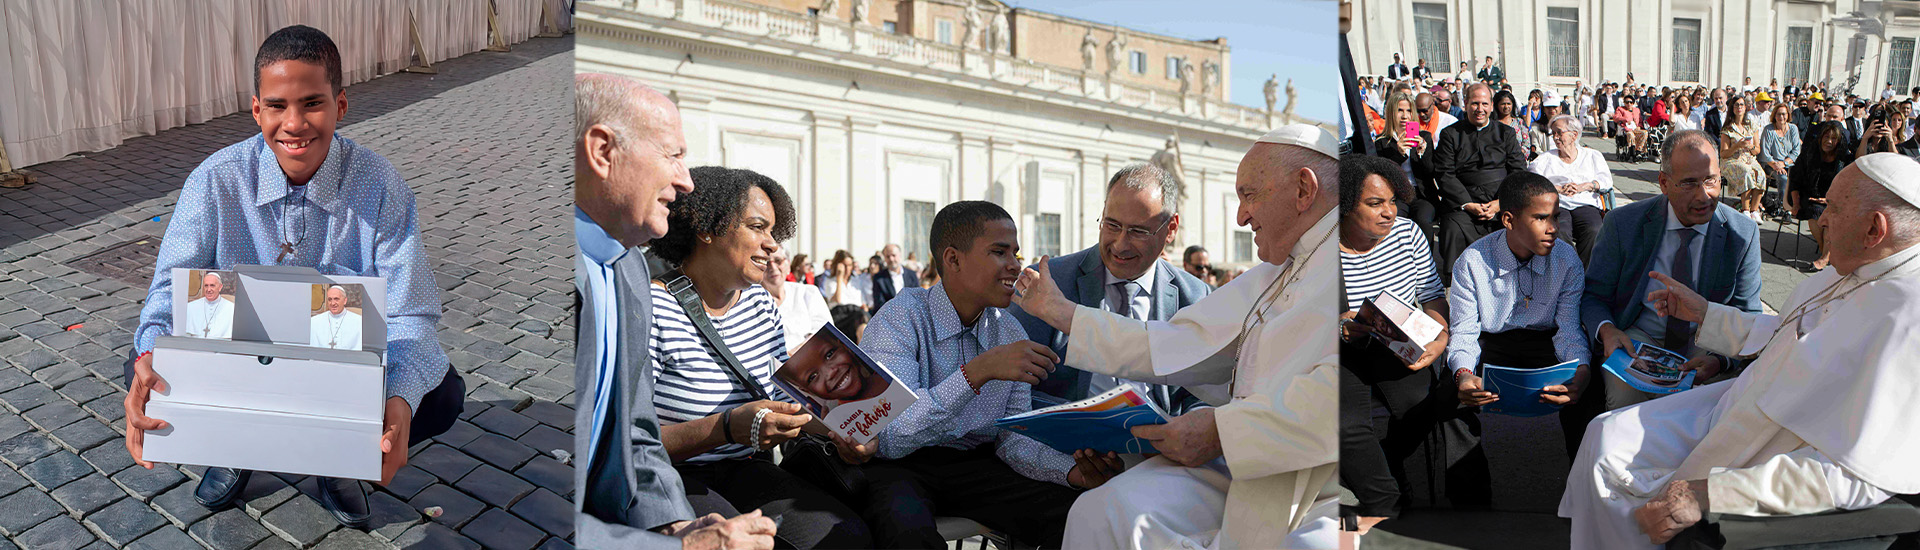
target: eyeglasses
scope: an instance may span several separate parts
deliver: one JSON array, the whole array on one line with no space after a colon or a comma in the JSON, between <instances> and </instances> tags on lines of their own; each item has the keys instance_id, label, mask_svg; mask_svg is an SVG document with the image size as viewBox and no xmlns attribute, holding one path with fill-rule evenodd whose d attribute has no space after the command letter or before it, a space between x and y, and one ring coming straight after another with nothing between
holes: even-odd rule
<instances>
[{"instance_id":1,"label":"eyeglasses","mask_svg":"<svg viewBox=\"0 0 1920 550\"><path fill-rule=\"evenodd\" d=\"M1720 178L1716 176L1700 180L1683 180L1672 183L1680 190L1690 192L1698 190L1704 187L1719 188L1721 184Z\"/></svg>"},{"instance_id":2,"label":"eyeglasses","mask_svg":"<svg viewBox=\"0 0 1920 550\"><path fill-rule=\"evenodd\" d=\"M1116 233L1125 232L1125 237L1137 241L1145 242L1151 240L1159 233L1170 225L1173 217L1170 216L1156 228L1149 229L1142 226L1124 226L1109 218L1104 218L1098 221L1100 227L1103 233Z\"/></svg>"}]
</instances>

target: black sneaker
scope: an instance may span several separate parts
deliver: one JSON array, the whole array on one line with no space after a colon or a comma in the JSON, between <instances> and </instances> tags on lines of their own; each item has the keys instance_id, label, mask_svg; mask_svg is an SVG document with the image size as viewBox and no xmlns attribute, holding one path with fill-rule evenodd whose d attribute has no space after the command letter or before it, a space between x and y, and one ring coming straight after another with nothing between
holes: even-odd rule
<instances>
[{"instance_id":1,"label":"black sneaker","mask_svg":"<svg viewBox=\"0 0 1920 550\"><path fill-rule=\"evenodd\" d=\"M218 467L210 467L204 473L201 481L194 491L195 501L210 510L219 511L231 506L247 484L252 471Z\"/></svg>"},{"instance_id":2,"label":"black sneaker","mask_svg":"<svg viewBox=\"0 0 1920 550\"><path fill-rule=\"evenodd\" d=\"M368 527L370 519L370 509L364 487L359 480L320 477L316 477L319 503L341 524L352 529L364 530Z\"/></svg>"}]
</instances>

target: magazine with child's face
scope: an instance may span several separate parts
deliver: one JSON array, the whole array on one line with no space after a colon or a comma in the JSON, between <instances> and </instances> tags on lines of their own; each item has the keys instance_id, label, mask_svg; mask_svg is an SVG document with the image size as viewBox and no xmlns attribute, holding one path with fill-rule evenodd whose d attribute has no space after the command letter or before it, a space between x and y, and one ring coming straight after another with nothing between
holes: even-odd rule
<instances>
[{"instance_id":1,"label":"magazine with child's face","mask_svg":"<svg viewBox=\"0 0 1920 550\"><path fill-rule=\"evenodd\" d=\"M833 325L827 323L793 353L788 361L774 372L774 383L835 432L856 442L870 441L884 425L916 399L911 389L907 388L886 368L870 358Z\"/></svg>"}]
</instances>

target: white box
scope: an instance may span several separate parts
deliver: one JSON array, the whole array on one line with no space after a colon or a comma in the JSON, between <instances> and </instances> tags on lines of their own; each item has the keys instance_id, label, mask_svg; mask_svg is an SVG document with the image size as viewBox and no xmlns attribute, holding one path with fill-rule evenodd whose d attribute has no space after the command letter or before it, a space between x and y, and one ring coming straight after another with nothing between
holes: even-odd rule
<instances>
[{"instance_id":1,"label":"white box","mask_svg":"<svg viewBox=\"0 0 1920 550\"><path fill-rule=\"evenodd\" d=\"M384 371L379 354L370 351L325 349L298 345L160 336L153 354L155 371L168 384L168 392L153 392L146 414L170 423L167 429L146 432L142 458L152 461L369 480L379 480L385 393Z\"/></svg>"}]
</instances>

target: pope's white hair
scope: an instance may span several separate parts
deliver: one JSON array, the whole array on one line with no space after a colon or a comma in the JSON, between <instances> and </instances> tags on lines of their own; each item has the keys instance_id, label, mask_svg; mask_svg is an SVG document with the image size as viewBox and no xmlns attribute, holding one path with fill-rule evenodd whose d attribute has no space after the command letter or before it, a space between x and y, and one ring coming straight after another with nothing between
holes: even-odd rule
<instances>
[{"instance_id":1,"label":"pope's white hair","mask_svg":"<svg viewBox=\"0 0 1920 550\"><path fill-rule=\"evenodd\" d=\"M1896 248L1902 248L1920 242L1920 208L1902 198L1884 185L1863 177L1859 187L1859 198L1861 207L1868 211L1880 212L1888 216L1890 224L1890 240Z\"/></svg>"}]
</instances>

